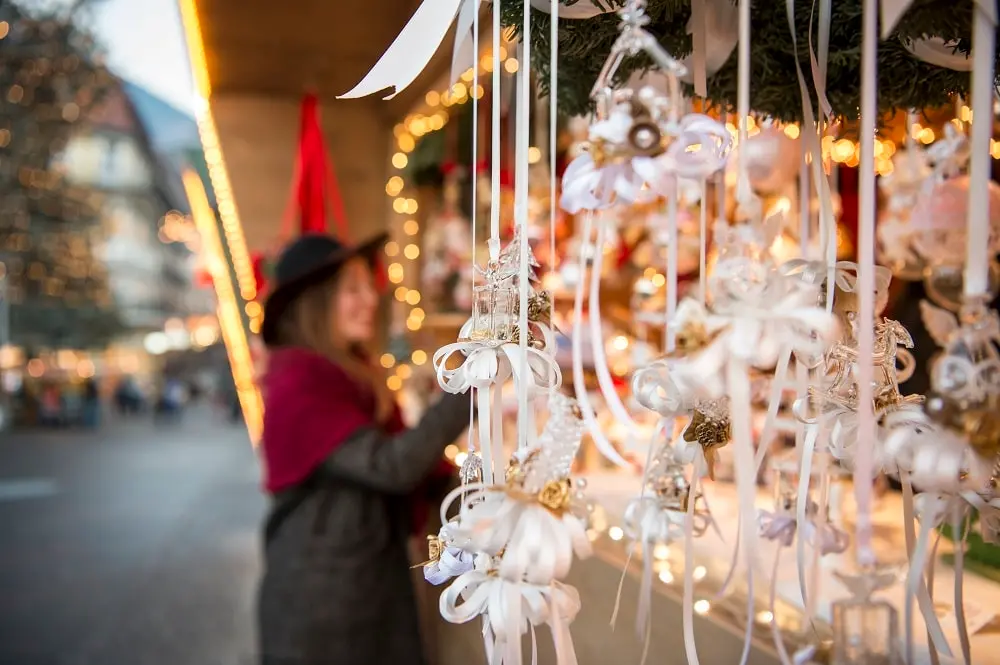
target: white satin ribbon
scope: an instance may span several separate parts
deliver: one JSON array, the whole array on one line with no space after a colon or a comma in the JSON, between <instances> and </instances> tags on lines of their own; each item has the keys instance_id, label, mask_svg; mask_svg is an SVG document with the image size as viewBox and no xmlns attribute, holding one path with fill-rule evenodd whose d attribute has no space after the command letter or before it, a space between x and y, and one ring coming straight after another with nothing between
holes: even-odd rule
<instances>
[{"instance_id":1,"label":"white satin ribbon","mask_svg":"<svg viewBox=\"0 0 1000 665\"><path fill-rule=\"evenodd\" d=\"M671 378L670 374L673 364L682 360L669 358L655 361L633 372L632 385L633 396L639 404L665 418L673 418L687 413L693 405L678 388Z\"/></svg>"},{"instance_id":2,"label":"white satin ribbon","mask_svg":"<svg viewBox=\"0 0 1000 665\"><path fill-rule=\"evenodd\" d=\"M603 335L603 324L600 306L600 288L604 254L603 249L607 233L607 224L598 224L596 245L590 277L589 302L591 306L589 312L590 336L594 362L594 369L604 401L616 419L627 431L630 438L640 429L619 397L608 368Z\"/></svg>"},{"instance_id":3,"label":"white satin ribbon","mask_svg":"<svg viewBox=\"0 0 1000 665\"><path fill-rule=\"evenodd\" d=\"M605 458L622 467L630 466L608 439L597 421L590 399L585 380L583 364L583 309L585 286L586 253L581 250L580 267L580 278L577 282L574 300L572 338L571 336L573 383L575 396L584 421L595 445ZM584 217L583 231L580 237L583 243L589 243L593 224L593 212L588 212Z\"/></svg>"},{"instance_id":4,"label":"white satin ribbon","mask_svg":"<svg viewBox=\"0 0 1000 665\"><path fill-rule=\"evenodd\" d=\"M997 24L996 0L976 0L973 24L973 52L974 68L972 76L972 115L980 120L973 122L971 140L972 150L970 158L967 219L966 256L963 293L967 298L975 298L989 294L990 263L993 258L994 251L990 244L990 200L991 168L990 143L992 138L995 85L994 70L995 60L995 32Z\"/></svg>"},{"instance_id":5,"label":"white satin ribbon","mask_svg":"<svg viewBox=\"0 0 1000 665\"><path fill-rule=\"evenodd\" d=\"M518 665L522 662L521 649L521 637L535 627L548 625L552 631L557 665L576 665L577 661L568 626L575 618L581 606L579 595L574 587L556 582L546 585L537 585L509 581L494 575L481 563L476 569L457 578L440 596L440 610L443 618L452 623L465 623L482 615L484 622L484 638L487 660L490 665Z\"/></svg>"},{"instance_id":6,"label":"white satin ribbon","mask_svg":"<svg viewBox=\"0 0 1000 665\"><path fill-rule=\"evenodd\" d=\"M389 88L395 89L383 99L391 99L407 88L426 67L458 15L458 26L453 54L453 81L455 76L455 67L459 68L458 74L472 64L471 46L471 32L475 15L479 10L480 0L424 0L397 37L373 67L355 87L338 97L339 99L364 97Z\"/></svg>"}]
</instances>

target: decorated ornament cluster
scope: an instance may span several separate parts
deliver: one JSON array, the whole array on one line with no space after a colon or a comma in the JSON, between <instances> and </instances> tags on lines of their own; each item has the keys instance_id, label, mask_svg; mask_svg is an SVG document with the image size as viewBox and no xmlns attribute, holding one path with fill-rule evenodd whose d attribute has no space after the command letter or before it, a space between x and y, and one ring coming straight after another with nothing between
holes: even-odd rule
<instances>
[{"instance_id":1,"label":"decorated ornament cluster","mask_svg":"<svg viewBox=\"0 0 1000 665\"><path fill-rule=\"evenodd\" d=\"M469 394L477 413L458 487L441 505L442 531L430 538L425 578L442 588L440 611L449 622L483 621L487 663L520 664L523 637L549 626L559 665L577 662L569 627L580 608L580 594L565 582L573 561L591 555L586 483L570 473L585 434L613 463L629 465L600 422L584 375L584 351L592 360L601 399L635 450L644 452L643 478L623 515L623 531L643 562L636 629L647 643L656 624L651 608L653 549L676 544L685 548L683 635L688 664L699 663L694 627L693 540L715 530L733 549L727 585L741 573L748 583L744 663L749 658L757 589L768 589L771 631L781 663L914 663L913 612L922 613L933 657L953 654L932 604L933 534L944 523L960 534L975 514L984 542L1000 543L1000 318L986 305L996 294L1000 196L988 173L996 7L975 3L974 134L957 122L928 150L911 141L896 154L894 176L881 182L887 200L876 239L883 267L875 265L876 245L873 154L875 2L865 2L862 92L861 203L857 262L838 261L838 230L812 103L827 117L826 64L813 59L812 92L801 68L795 72L802 92L802 153L754 155L750 138L750 29L748 0L737 6L729 51L738 46L738 143L722 121L691 111L681 86L692 67L695 88L705 90L704 38L692 5L693 56L681 63L651 34L644 0L628 0L620 10L619 34L591 91L594 114L561 179L560 208L579 219L571 335L573 400L563 394L550 292L536 289L538 264L529 246L528 149L531 43L521 41L516 82L515 237L502 248L498 220L498 154L493 154L489 255L475 270L471 315L456 340L433 356L438 380L445 392ZM639 287L638 323L662 330L662 351L631 372L631 400L622 400L609 372L601 313L601 280L605 246L623 230L626 209L654 209L644 222L664 252L664 297L655 309ZM458 15L453 71L478 64L479 0L427 1L350 97L411 83ZM806 621L817 621L815 575L820 558L854 550L856 564L839 559L837 575L848 595L832 604L832 639L809 639L790 655L775 615L777 574L783 552L793 551ZM921 304L926 325L939 346L929 395L905 395L900 386L916 371L912 334L898 321L884 317L892 278L924 281L931 301ZM902 575L881 566L871 544L872 480L879 472L902 482L909 565ZM717 478L719 451L732 452L739 517L738 533L721 534L704 486ZM784 416L794 421L794 456L770 461L774 505L758 511L757 484ZM764 208L781 161L798 167L800 210ZM853 472L858 515L851 533L831 514L831 479ZM525 3L520 35L531 34L531 6L549 10L555 44L560 19L582 20L597 13L555 1ZM505 452L501 403L505 384L518 395L517 451ZM895 608L876 594L902 581L905 585L905 625L901 637ZM698 262L699 288L678 299L679 274L683 261ZM643 79L624 82L618 72L625 60L639 56L652 65ZM499 86L500 6L493 6L493 86ZM653 439L642 445L641 408L658 420ZM829 39L830 2L821 2L820 33ZM964 618L959 620L962 658L972 664ZM499 102L493 99L493 146L499 145ZM558 53L552 50L550 90L558 85ZM956 598L961 600L962 558L956 555ZM712 224L707 221L711 193L720 194ZM681 201L695 204L700 218L682 215ZM795 34L795 3L788 2L790 33ZM762 405L763 428L755 428L752 415Z\"/></svg>"}]
</instances>

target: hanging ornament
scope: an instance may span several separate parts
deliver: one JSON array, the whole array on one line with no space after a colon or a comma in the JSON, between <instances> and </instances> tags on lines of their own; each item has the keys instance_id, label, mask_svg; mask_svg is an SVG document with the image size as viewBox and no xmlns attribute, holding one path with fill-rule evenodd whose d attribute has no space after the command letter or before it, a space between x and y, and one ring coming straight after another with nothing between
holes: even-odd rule
<instances>
[{"instance_id":1,"label":"hanging ornament","mask_svg":"<svg viewBox=\"0 0 1000 665\"><path fill-rule=\"evenodd\" d=\"M597 118L588 131L588 149L573 160L564 172L561 205L569 213L604 208L614 203L630 203L670 195L678 177L700 179L722 168L731 147L731 137L725 127L707 116L692 114L681 118L682 99L678 77L685 73L685 68L664 50L645 27L649 23L644 0L632 0L621 12L621 32L593 88L592 97L597 105ZM664 97L652 87L612 89L612 81L622 61L640 54L646 54L670 81L670 93Z\"/></svg>"},{"instance_id":2,"label":"hanging ornament","mask_svg":"<svg viewBox=\"0 0 1000 665\"><path fill-rule=\"evenodd\" d=\"M682 434L683 441L697 446L703 456L709 479L715 480L715 466L717 455L717 449L728 444L731 438L731 425L729 415L729 404L726 398L709 401L701 401L694 406L692 418Z\"/></svg>"},{"instance_id":3,"label":"hanging ornament","mask_svg":"<svg viewBox=\"0 0 1000 665\"><path fill-rule=\"evenodd\" d=\"M855 577L834 573L852 595L847 599L836 601L832 604L832 626L833 630L832 665L896 665L901 662L898 646L898 613L889 602L873 598L873 594L894 584L898 578L895 573L884 573L868 572Z\"/></svg>"},{"instance_id":4,"label":"hanging ornament","mask_svg":"<svg viewBox=\"0 0 1000 665\"><path fill-rule=\"evenodd\" d=\"M559 663L576 663L567 629L579 608L579 596L573 588L560 582L568 573L574 556L586 559L592 552L586 529L590 508L583 493L585 482L571 480L570 471L584 430L575 401L556 392L549 399L550 418L534 445L519 450L508 465L503 485L468 484L453 491L442 504L442 516L446 515L456 500L460 502L458 515L450 527L454 543L476 556L476 569L459 576L442 596L441 607L443 618L459 624L482 614L487 625L487 652L490 662L520 663L520 638L531 626L551 625Z\"/></svg>"},{"instance_id":5,"label":"hanging ornament","mask_svg":"<svg viewBox=\"0 0 1000 665\"><path fill-rule=\"evenodd\" d=\"M968 204L970 177L965 174L969 160L970 148L968 138L952 122L945 126L945 136L933 144L927 151L933 167L918 196L909 220L910 232L909 243L922 263L924 282L929 296L939 305L955 311L960 308L963 285L962 267L966 257ZM1000 186L991 180L985 185L988 189L988 241L992 257L1000 251ZM992 258L989 264L989 292L995 296L1000 282L1000 267Z\"/></svg>"}]
</instances>

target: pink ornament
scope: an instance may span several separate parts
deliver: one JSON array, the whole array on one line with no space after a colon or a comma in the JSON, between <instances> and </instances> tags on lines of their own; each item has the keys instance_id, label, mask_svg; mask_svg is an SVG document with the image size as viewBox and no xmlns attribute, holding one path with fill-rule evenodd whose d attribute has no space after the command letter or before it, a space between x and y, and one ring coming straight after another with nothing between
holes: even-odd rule
<instances>
[{"instance_id":1,"label":"pink ornament","mask_svg":"<svg viewBox=\"0 0 1000 665\"><path fill-rule=\"evenodd\" d=\"M964 230L967 222L967 212L969 177L963 175L943 181L924 191L919 195L910 219L912 225L921 230ZM1000 228L1000 186L991 180L989 184L990 216L990 226L995 231Z\"/></svg>"}]
</instances>

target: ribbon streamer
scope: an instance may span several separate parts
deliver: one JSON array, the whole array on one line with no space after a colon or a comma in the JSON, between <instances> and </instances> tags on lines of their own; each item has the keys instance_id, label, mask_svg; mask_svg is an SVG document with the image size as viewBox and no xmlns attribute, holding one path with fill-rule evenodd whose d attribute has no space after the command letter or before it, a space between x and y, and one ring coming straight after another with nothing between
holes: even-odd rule
<instances>
[{"instance_id":1,"label":"ribbon streamer","mask_svg":"<svg viewBox=\"0 0 1000 665\"><path fill-rule=\"evenodd\" d=\"M391 99L408 87L425 68L443 41L457 14L459 18L459 23L453 57L453 69L472 49L467 43L471 38L471 30L475 14L479 9L480 0L425 0L416 11L395 40L372 68L353 89L337 97L343 99L364 97L389 88L394 91L382 99Z\"/></svg>"}]
</instances>

